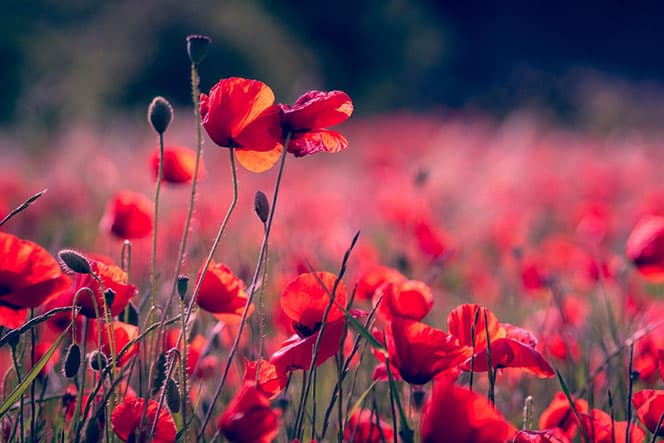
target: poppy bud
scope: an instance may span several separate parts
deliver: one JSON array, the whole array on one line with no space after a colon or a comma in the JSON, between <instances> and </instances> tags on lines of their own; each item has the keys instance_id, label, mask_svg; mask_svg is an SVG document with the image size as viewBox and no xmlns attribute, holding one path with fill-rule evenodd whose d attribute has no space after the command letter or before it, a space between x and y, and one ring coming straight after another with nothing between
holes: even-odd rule
<instances>
[{"instance_id":1,"label":"poppy bud","mask_svg":"<svg viewBox=\"0 0 664 443\"><path fill-rule=\"evenodd\" d=\"M80 348L77 343L72 343L68 349L65 357L64 368L64 373L66 377L70 378L74 377L77 373L79 369L81 360L81 353Z\"/></svg>"},{"instance_id":2,"label":"poppy bud","mask_svg":"<svg viewBox=\"0 0 664 443\"><path fill-rule=\"evenodd\" d=\"M173 117L173 110L171 105L164 97L159 96L154 98L149 106L148 113L148 119L154 130L161 135L166 131Z\"/></svg>"},{"instance_id":3,"label":"poppy bud","mask_svg":"<svg viewBox=\"0 0 664 443\"><path fill-rule=\"evenodd\" d=\"M177 279L177 288L178 294L182 300L183 299L184 299L186 294L188 285L189 277L185 275L180 275Z\"/></svg>"},{"instance_id":4,"label":"poppy bud","mask_svg":"<svg viewBox=\"0 0 664 443\"><path fill-rule=\"evenodd\" d=\"M116 294L114 290L110 288L109 288L105 290L104 295L106 304L109 308L112 306L115 299Z\"/></svg>"},{"instance_id":5,"label":"poppy bud","mask_svg":"<svg viewBox=\"0 0 664 443\"><path fill-rule=\"evenodd\" d=\"M107 366L108 360L106 356L103 352L97 351L93 351L89 356L89 362L90 368L96 371L101 371Z\"/></svg>"},{"instance_id":6,"label":"poppy bud","mask_svg":"<svg viewBox=\"0 0 664 443\"><path fill-rule=\"evenodd\" d=\"M211 38L205 35L190 35L186 38L187 44L187 52L190 60L192 64L197 64L201 63L207 54L208 48L211 42Z\"/></svg>"},{"instance_id":7,"label":"poppy bud","mask_svg":"<svg viewBox=\"0 0 664 443\"><path fill-rule=\"evenodd\" d=\"M266 196L263 192L259 190L260 191L256 191L254 199L254 208L257 215L262 223L266 223L270 212L270 205Z\"/></svg>"},{"instance_id":8,"label":"poppy bud","mask_svg":"<svg viewBox=\"0 0 664 443\"><path fill-rule=\"evenodd\" d=\"M76 251L69 249L65 249L58 252L58 256L60 260L61 265L67 270L80 274L89 274L91 271L90 263L84 256Z\"/></svg>"},{"instance_id":9,"label":"poppy bud","mask_svg":"<svg viewBox=\"0 0 664 443\"><path fill-rule=\"evenodd\" d=\"M166 354L163 352L158 355L157 359L154 364L152 371L152 394L155 395L161 388L166 378Z\"/></svg>"},{"instance_id":10,"label":"poppy bud","mask_svg":"<svg viewBox=\"0 0 664 443\"><path fill-rule=\"evenodd\" d=\"M165 388L166 392L166 402L168 406L172 413L178 413L180 409L180 393L177 385L175 381L170 377L167 381Z\"/></svg>"}]
</instances>

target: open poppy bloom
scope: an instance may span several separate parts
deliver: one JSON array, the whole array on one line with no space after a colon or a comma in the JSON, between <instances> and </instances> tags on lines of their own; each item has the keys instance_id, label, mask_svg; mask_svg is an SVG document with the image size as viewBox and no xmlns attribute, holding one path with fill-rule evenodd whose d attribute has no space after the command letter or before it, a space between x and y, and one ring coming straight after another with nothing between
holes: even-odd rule
<instances>
[{"instance_id":1,"label":"open poppy bloom","mask_svg":"<svg viewBox=\"0 0 664 443\"><path fill-rule=\"evenodd\" d=\"M500 324L496 316L488 309L475 304L463 304L451 311L448 315L448 332L459 340L460 344L469 348L472 354L473 342L476 351L486 347L487 343L486 324L488 324L489 337L492 342L498 339L506 336L505 328ZM487 322L485 324L485 312ZM473 324L475 327L473 336Z\"/></svg>"},{"instance_id":2,"label":"open poppy bloom","mask_svg":"<svg viewBox=\"0 0 664 443\"><path fill-rule=\"evenodd\" d=\"M270 399L261 392L253 383L243 383L242 387L219 418L217 424L219 431L231 442L242 443L246 442L269 443L273 441L278 433L279 419L280 413L270 408Z\"/></svg>"},{"instance_id":3,"label":"open poppy bloom","mask_svg":"<svg viewBox=\"0 0 664 443\"><path fill-rule=\"evenodd\" d=\"M395 269L384 266L377 265L362 274L359 279L356 294L356 298L362 300L368 300L372 299L376 290L385 283L387 282L399 280L406 280L405 276Z\"/></svg>"},{"instance_id":4,"label":"open poppy bloom","mask_svg":"<svg viewBox=\"0 0 664 443\"><path fill-rule=\"evenodd\" d=\"M627 255L637 268L640 273L648 280L654 282L660 282L664 280L664 217L656 216L647 216L638 222L627 239L627 244L626 249Z\"/></svg>"},{"instance_id":5,"label":"open poppy bloom","mask_svg":"<svg viewBox=\"0 0 664 443\"><path fill-rule=\"evenodd\" d=\"M166 146L164 150L163 181L174 184L181 184L190 182L193 179L196 159L196 153L190 149L184 147L174 146ZM155 180L159 177L160 149L157 148L151 152L150 161L154 175ZM199 163L198 178L201 178L205 174L202 156Z\"/></svg>"},{"instance_id":6,"label":"open poppy bloom","mask_svg":"<svg viewBox=\"0 0 664 443\"><path fill-rule=\"evenodd\" d=\"M158 403L152 400L148 400L146 418L140 438L135 435L138 430L143 413L145 403L143 398L137 398L135 399L128 399L116 406L111 415L111 422L113 430L118 437L123 441L144 441L143 435L146 440L158 409ZM173 443L176 439L177 429L174 420L167 408L162 407L159 412L155 434L151 436L153 442L160 443Z\"/></svg>"},{"instance_id":7,"label":"open poppy bloom","mask_svg":"<svg viewBox=\"0 0 664 443\"><path fill-rule=\"evenodd\" d=\"M433 302L431 290L425 283L413 280L397 280L387 282L376 289L374 296L374 305L380 300L377 311L379 317L388 321L396 317L406 318L419 321L425 317L431 309Z\"/></svg>"},{"instance_id":8,"label":"open poppy bloom","mask_svg":"<svg viewBox=\"0 0 664 443\"><path fill-rule=\"evenodd\" d=\"M297 99L293 106L282 104L278 105L281 111L281 123L285 133L291 132L292 137L288 147L288 151L298 157L324 151L334 153L348 148L348 140L338 132L325 129L343 122L350 117L353 111L353 105L349 96L341 91L309 91Z\"/></svg>"},{"instance_id":9,"label":"open poppy bloom","mask_svg":"<svg viewBox=\"0 0 664 443\"><path fill-rule=\"evenodd\" d=\"M518 368L529 372L541 378L547 378L554 377L555 373L553 369L540 353L530 346L519 341L509 338L501 338L491 342L491 365L493 369L508 368ZM470 371L472 364L472 369L477 372L483 372L488 371L488 352L487 347L485 347L463 363L460 368L466 371ZM475 360L471 364L471 359Z\"/></svg>"},{"instance_id":10,"label":"open poppy bloom","mask_svg":"<svg viewBox=\"0 0 664 443\"><path fill-rule=\"evenodd\" d=\"M137 288L133 285L128 283L128 275L119 267L110 263L106 263L92 259L88 259L92 273L96 275L102 282L104 291L112 290L114 294L112 303L109 307L111 316L116 316L123 312L132 297L138 294ZM89 318L96 318L98 313L100 317L104 317L104 295L100 286L96 279L91 274L76 274L73 289L70 296L63 300L65 305L71 305L75 294L82 288L89 288L94 295L94 299L89 290L81 290L76 300L77 305L81 307L80 313Z\"/></svg>"},{"instance_id":11,"label":"open poppy bloom","mask_svg":"<svg viewBox=\"0 0 664 443\"><path fill-rule=\"evenodd\" d=\"M209 95L200 94L200 112L203 126L212 140L221 147L233 147L241 164L251 171L258 172L269 169L278 157L278 152L275 156L265 151L274 151L280 147L281 129L279 115L279 108L274 105L274 93L264 82L236 77L221 80L211 88ZM266 164L265 157L269 158Z\"/></svg>"},{"instance_id":12,"label":"open poppy bloom","mask_svg":"<svg viewBox=\"0 0 664 443\"><path fill-rule=\"evenodd\" d=\"M116 194L107 207L106 212L101 222L102 229L111 233L121 239L138 239L146 237L152 232L153 226L153 203L143 195L131 191L123 190Z\"/></svg>"},{"instance_id":13,"label":"open poppy bloom","mask_svg":"<svg viewBox=\"0 0 664 443\"><path fill-rule=\"evenodd\" d=\"M248 296L245 291L245 284L231 270L228 266L222 263L217 263L212 259L206 273L196 300L197 304L203 309L215 315L215 317L222 321L227 321L241 318ZM203 273L199 271L197 281Z\"/></svg>"},{"instance_id":14,"label":"open poppy bloom","mask_svg":"<svg viewBox=\"0 0 664 443\"><path fill-rule=\"evenodd\" d=\"M200 376L200 367L202 361L199 361L206 346L206 338L199 334L194 337L187 345L187 354L186 369L188 377L189 376L193 375L198 365L199 369L196 375ZM181 329L171 329L167 331L165 338L165 350L175 348L180 334ZM183 345L181 340L179 350L181 354L183 351Z\"/></svg>"},{"instance_id":15,"label":"open poppy bloom","mask_svg":"<svg viewBox=\"0 0 664 443\"><path fill-rule=\"evenodd\" d=\"M566 395L562 392L557 392L548 407L540 414L539 425L539 429L550 429L559 428L564 432L568 439L572 440L577 433L578 423ZM589 407L587 401L580 399L574 400L575 407L579 414L584 414L589 411Z\"/></svg>"},{"instance_id":16,"label":"open poppy bloom","mask_svg":"<svg viewBox=\"0 0 664 443\"><path fill-rule=\"evenodd\" d=\"M71 279L63 273L58 263L45 249L33 242L21 239L13 235L0 232L0 325L10 328L17 328L24 323L29 309L40 305L68 288L71 284Z\"/></svg>"},{"instance_id":17,"label":"open poppy bloom","mask_svg":"<svg viewBox=\"0 0 664 443\"><path fill-rule=\"evenodd\" d=\"M301 274L286 287L280 298L280 304L287 316L292 320L295 331L302 337L307 337L315 333L321 327L325 311L330 303L330 295L338 278L334 274L327 272ZM335 291L335 303L328 312L327 323L333 322L343 317L345 313L336 305L345 306L346 300L346 288L343 281L339 281Z\"/></svg>"},{"instance_id":18,"label":"open poppy bloom","mask_svg":"<svg viewBox=\"0 0 664 443\"><path fill-rule=\"evenodd\" d=\"M319 329L317 333L303 338L298 335L294 335L284 342L282 344L280 349L272 355L270 361L275 367L279 374L283 374L293 370L301 369L308 370L311 364L315 344L320 331ZM326 325L320 343L315 363L317 367L321 365L336 353L339 349L345 326L345 319L342 318Z\"/></svg>"},{"instance_id":19,"label":"open poppy bloom","mask_svg":"<svg viewBox=\"0 0 664 443\"><path fill-rule=\"evenodd\" d=\"M383 421L375 414L371 410L363 409L355 412L348 421L344 430L344 441L351 443L376 443L393 441L394 435L394 431L392 427Z\"/></svg>"},{"instance_id":20,"label":"open poppy bloom","mask_svg":"<svg viewBox=\"0 0 664 443\"><path fill-rule=\"evenodd\" d=\"M632 397L632 402L636 410L637 415L639 419L650 432L654 433L661 418L664 413L664 390L652 390L648 389L637 392ZM657 435L664 437L664 425L662 425L659 430Z\"/></svg>"},{"instance_id":21,"label":"open poppy bloom","mask_svg":"<svg viewBox=\"0 0 664 443\"><path fill-rule=\"evenodd\" d=\"M588 414L580 414L580 418L584 433L592 443L627 443L627 441L634 443L642 443L645 439L645 433L642 429L635 425L630 426L629 440L626 441L627 421L615 421L610 415L603 411L598 409L594 409Z\"/></svg>"},{"instance_id":22,"label":"open poppy bloom","mask_svg":"<svg viewBox=\"0 0 664 443\"><path fill-rule=\"evenodd\" d=\"M439 383L435 385L430 401L423 408L420 430L422 443L464 442L483 443L504 443L512 437L516 430L488 401L485 397L460 387L444 383Z\"/></svg>"},{"instance_id":23,"label":"open poppy bloom","mask_svg":"<svg viewBox=\"0 0 664 443\"><path fill-rule=\"evenodd\" d=\"M267 396L271 399L280 393L287 384L288 378L285 372L280 372L272 362L266 361L261 359L260 361L251 361L245 360L246 367L243 379L243 383L252 382L256 382L259 389ZM257 376L258 369L258 378Z\"/></svg>"},{"instance_id":24,"label":"open poppy bloom","mask_svg":"<svg viewBox=\"0 0 664 443\"><path fill-rule=\"evenodd\" d=\"M401 376L406 382L413 384L426 384L440 372L454 368L468 357L468 352L458 341L455 337L440 330L413 320L398 318L394 318L391 322L386 336L387 346L390 362L398 369Z\"/></svg>"}]
</instances>

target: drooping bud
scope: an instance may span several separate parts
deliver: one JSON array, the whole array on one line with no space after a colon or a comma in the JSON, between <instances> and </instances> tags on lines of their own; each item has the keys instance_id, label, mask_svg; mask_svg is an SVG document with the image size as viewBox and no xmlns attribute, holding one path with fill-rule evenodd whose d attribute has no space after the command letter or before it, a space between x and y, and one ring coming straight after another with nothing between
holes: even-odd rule
<instances>
[{"instance_id":1,"label":"drooping bud","mask_svg":"<svg viewBox=\"0 0 664 443\"><path fill-rule=\"evenodd\" d=\"M262 191L258 190L260 191L256 191L254 199L254 208L257 215L262 223L266 223L270 212L270 205L266 195Z\"/></svg>"},{"instance_id":2,"label":"drooping bud","mask_svg":"<svg viewBox=\"0 0 664 443\"><path fill-rule=\"evenodd\" d=\"M83 274L89 274L91 270L90 264L86 257L76 251L69 249L64 249L58 252L58 257L61 264L65 269L74 273Z\"/></svg>"},{"instance_id":3,"label":"drooping bud","mask_svg":"<svg viewBox=\"0 0 664 443\"><path fill-rule=\"evenodd\" d=\"M165 388L166 390L166 402L168 406L172 413L178 413L180 409L180 393L177 384L172 378L168 378Z\"/></svg>"},{"instance_id":4,"label":"drooping bud","mask_svg":"<svg viewBox=\"0 0 664 443\"><path fill-rule=\"evenodd\" d=\"M81 360L81 353L80 348L77 343L72 343L68 349L65 357L64 368L64 373L66 377L71 378L75 376L78 372L80 366Z\"/></svg>"},{"instance_id":5,"label":"drooping bud","mask_svg":"<svg viewBox=\"0 0 664 443\"><path fill-rule=\"evenodd\" d=\"M177 288L178 294L181 299L184 299L187 291L189 279L189 277L185 275L180 275L177 279Z\"/></svg>"},{"instance_id":6,"label":"drooping bud","mask_svg":"<svg viewBox=\"0 0 664 443\"><path fill-rule=\"evenodd\" d=\"M186 38L187 44L187 52L191 63L197 65L201 63L207 54L208 49L211 42L211 38L205 35L190 35Z\"/></svg>"},{"instance_id":7,"label":"drooping bud","mask_svg":"<svg viewBox=\"0 0 664 443\"><path fill-rule=\"evenodd\" d=\"M107 366L108 360L104 353L96 350L89 354L89 364L91 369L97 371L101 371Z\"/></svg>"},{"instance_id":8,"label":"drooping bud","mask_svg":"<svg viewBox=\"0 0 664 443\"><path fill-rule=\"evenodd\" d=\"M148 109L148 119L154 130L160 135L164 133L168 127L173 117L173 109L170 103L165 98L158 96L153 99Z\"/></svg>"},{"instance_id":9,"label":"drooping bud","mask_svg":"<svg viewBox=\"0 0 664 443\"><path fill-rule=\"evenodd\" d=\"M158 356L156 360L152 369L152 395L156 395L162 387L166 378L166 353L162 352Z\"/></svg>"}]
</instances>

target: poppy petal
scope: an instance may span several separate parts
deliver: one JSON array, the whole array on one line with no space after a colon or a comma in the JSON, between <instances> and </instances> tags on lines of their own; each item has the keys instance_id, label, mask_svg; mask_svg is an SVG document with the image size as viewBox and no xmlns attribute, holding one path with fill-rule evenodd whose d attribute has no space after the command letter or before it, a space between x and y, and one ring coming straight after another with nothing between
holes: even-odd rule
<instances>
[{"instance_id":1,"label":"poppy petal","mask_svg":"<svg viewBox=\"0 0 664 443\"><path fill-rule=\"evenodd\" d=\"M288 146L288 152L293 153L295 157L299 157L325 151L331 153L339 152L347 148L349 144L348 140L339 132L325 129L315 129L302 134L296 134L291 140Z\"/></svg>"}]
</instances>

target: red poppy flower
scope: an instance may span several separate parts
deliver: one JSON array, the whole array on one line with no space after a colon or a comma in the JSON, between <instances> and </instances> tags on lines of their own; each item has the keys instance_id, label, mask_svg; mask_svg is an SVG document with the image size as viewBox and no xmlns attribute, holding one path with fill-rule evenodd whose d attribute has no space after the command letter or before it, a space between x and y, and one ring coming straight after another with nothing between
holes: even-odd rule
<instances>
[{"instance_id":1,"label":"red poppy flower","mask_svg":"<svg viewBox=\"0 0 664 443\"><path fill-rule=\"evenodd\" d=\"M219 430L230 442L245 443L253 442L258 443L269 443L273 441L278 433L279 419L280 413L270 408L270 399L251 383L244 383L239 391L219 418L217 424Z\"/></svg>"},{"instance_id":2,"label":"red poppy flower","mask_svg":"<svg viewBox=\"0 0 664 443\"><path fill-rule=\"evenodd\" d=\"M584 433L592 443L626 443L627 421L616 421L612 419L610 415L598 409L594 409L588 414L580 414L581 423L583 427ZM635 424L630 427L630 433L629 442L636 443L642 443L645 438L645 432Z\"/></svg>"},{"instance_id":3,"label":"red poppy flower","mask_svg":"<svg viewBox=\"0 0 664 443\"><path fill-rule=\"evenodd\" d=\"M664 348L659 350L658 351L658 365L660 374L660 378L664 381Z\"/></svg>"},{"instance_id":4,"label":"red poppy flower","mask_svg":"<svg viewBox=\"0 0 664 443\"><path fill-rule=\"evenodd\" d=\"M95 321L90 321L88 332L88 343L92 346L97 348L102 352L110 359L112 358L112 348L109 342L109 330L112 335L115 345L115 351L117 355L131 340L138 338L139 333L138 327L130 324L118 321L113 321L109 326L100 319ZM128 349L122 357L118 361L116 366L120 367L127 363L129 359L138 353L139 349L139 343L135 342ZM101 346L99 346L99 338L98 329L102 324L101 339Z\"/></svg>"},{"instance_id":5,"label":"red poppy flower","mask_svg":"<svg viewBox=\"0 0 664 443\"><path fill-rule=\"evenodd\" d=\"M308 370L311 364L315 343L320 332L303 338L298 335L294 335L284 342L282 344L280 349L272 355L270 361L276 368L278 373L286 373L293 370L300 369ZM326 325L320 343L318 352L315 363L317 367L321 365L331 357L339 350L344 330L345 323L345 319L340 319Z\"/></svg>"},{"instance_id":6,"label":"red poppy flower","mask_svg":"<svg viewBox=\"0 0 664 443\"><path fill-rule=\"evenodd\" d=\"M394 435L394 431L392 427L383 421L371 410L357 410L350 418L344 429L344 441L350 443L377 443L393 441Z\"/></svg>"},{"instance_id":7,"label":"red poppy flower","mask_svg":"<svg viewBox=\"0 0 664 443\"><path fill-rule=\"evenodd\" d=\"M429 222L421 220L415 224L414 233L418 246L423 253L433 258L438 258L444 253L449 250L448 243L443 234L438 230Z\"/></svg>"},{"instance_id":8,"label":"red poppy flower","mask_svg":"<svg viewBox=\"0 0 664 443\"><path fill-rule=\"evenodd\" d=\"M257 383L257 387L269 398L273 398L281 392L286 385L288 380L287 374L278 370L278 369L273 363L260 359L260 367L258 361L251 361L245 360L246 367L244 376L243 383L249 382L253 382ZM257 377L257 369L259 369L259 373Z\"/></svg>"},{"instance_id":9,"label":"red poppy flower","mask_svg":"<svg viewBox=\"0 0 664 443\"><path fill-rule=\"evenodd\" d=\"M358 282L356 293L356 298L362 300L371 300L376 290L385 283L391 281L406 279L407 278L397 270L387 267L378 265L373 267L368 271L361 275Z\"/></svg>"},{"instance_id":10,"label":"red poppy flower","mask_svg":"<svg viewBox=\"0 0 664 443\"><path fill-rule=\"evenodd\" d=\"M353 111L353 105L349 96L341 91L310 91L297 99L293 106L282 104L278 105L281 111L281 122L284 132L292 132L292 137L288 147L288 152L292 153L297 157L308 155L323 151L332 152L338 152L347 148L348 142L346 138L338 132L324 129L338 124L349 118Z\"/></svg>"},{"instance_id":11,"label":"red poppy flower","mask_svg":"<svg viewBox=\"0 0 664 443\"><path fill-rule=\"evenodd\" d=\"M332 293L337 276L327 272L318 272L316 273L308 273L300 275L286 287L280 298L280 304L285 313L293 322L293 327L302 338L312 335L320 328L325 311L330 302L330 297L327 293ZM337 305L345 306L346 300L346 288L343 281L339 281L335 294L335 303L329 311L327 319L328 323L336 321L344 316L344 312Z\"/></svg>"},{"instance_id":12,"label":"red poppy flower","mask_svg":"<svg viewBox=\"0 0 664 443\"><path fill-rule=\"evenodd\" d=\"M557 392L548 407L540 414L539 425L539 429L547 429L560 428L571 441L577 433L578 423L567 398L563 392ZM576 409L580 414L587 413L589 409L588 404L584 399L578 399L573 401Z\"/></svg>"},{"instance_id":13,"label":"red poppy flower","mask_svg":"<svg viewBox=\"0 0 664 443\"><path fill-rule=\"evenodd\" d=\"M130 191L125 190L117 193L109 204L101 223L102 229L111 233L121 239L138 239L143 238L149 235L153 228L153 203L143 195Z\"/></svg>"},{"instance_id":14,"label":"red poppy flower","mask_svg":"<svg viewBox=\"0 0 664 443\"><path fill-rule=\"evenodd\" d=\"M380 301L377 312L380 317L386 320L390 320L396 317L406 318L419 321L425 317L431 309L433 302L431 290L425 283L413 280L398 280L385 283L376 290L374 296L374 304Z\"/></svg>"},{"instance_id":15,"label":"red poppy flower","mask_svg":"<svg viewBox=\"0 0 664 443\"><path fill-rule=\"evenodd\" d=\"M137 288L133 285L128 283L128 275L118 266L97 261L93 259L88 259L91 270L102 282L104 291L112 290L114 294L113 301L110 307L110 312L111 316L116 316L124 311L131 298L138 294ZM94 306L96 302L100 317L104 317L104 295L99 284L96 279L89 274L76 274L75 279L74 286L70 296L64 301L66 305L71 305L74 295L82 288L88 288L94 293L94 301L89 291L85 290L80 292L76 301L77 305L81 306L81 314L89 318L97 318L97 313Z\"/></svg>"},{"instance_id":16,"label":"red poppy flower","mask_svg":"<svg viewBox=\"0 0 664 443\"><path fill-rule=\"evenodd\" d=\"M473 339L473 325L477 316L477 323L475 324L474 335L475 350L479 350L486 347L487 343L486 337L485 316L485 311L488 322L489 337L492 342L498 339L506 336L505 328L500 324L496 316L488 309L475 304L465 304L459 306L450 312L448 316L448 332L459 340L460 344L469 348L472 353Z\"/></svg>"},{"instance_id":17,"label":"red poppy flower","mask_svg":"<svg viewBox=\"0 0 664 443\"><path fill-rule=\"evenodd\" d=\"M175 184L188 183L193 179L196 159L196 153L190 149L176 146L166 146L164 150L163 179L166 182ZM155 179L158 178L160 158L160 149L157 148L151 152L150 161ZM198 177L201 178L205 173L202 156L199 165Z\"/></svg>"},{"instance_id":18,"label":"red poppy flower","mask_svg":"<svg viewBox=\"0 0 664 443\"><path fill-rule=\"evenodd\" d=\"M651 433L654 433L657 427L658 422L664 413L664 390L643 390L634 394L632 398L632 402L636 410L638 418ZM657 435L664 437L664 425L662 425Z\"/></svg>"},{"instance_id":19,"label":"red poppy flower","mask_svg":"<svg viewBox=\"0 0 664 443\"><path fill-rule=\"evenodd\" d=\"M17 328L24 323L29 308L37 307L51 298L56 296L71 285L70 277L64 275L57 261L44 249L35 243L22 239L10 234L0 232L0 325L10 328Z\"/></svg>"},{"instance_id":20,"label":"red poppy flower","mask_svg":"<svg viewBox=\"0 0 664 443\"><path fill-rule=\"evenodd\" d=\"M635 265L641 274L647 279L654 282L660 282L664 280L664 217L656 216L647 216L641 219L631 232L627 241L626 253L629 258Z\"/></svg>"},{"instance_id":21,"label":"red poppy flower","mask_svg":"<svg viewBox=\"0 0 664 443\"><path fill-rule=\"evenodd\" d=\"M187 345L187 360L186 365L187 375L190 376L194 373L194 370L203 362L199 362L200 358L206 347L206 338L199 334L194 337ZM166 333L165 342L165 349L170 349L175 348L177 342L180 334L180 329L171 329ZM181 341L179 350L182 354L183 351L183 346ZM201 376L198 372L197 376Z\"/></svg>"},{"instance_id":22,"label":"red poppy flower","mask_svg":"<svg viewBox=\"0 0 664 443\"><path fill-rule=\"evenodd\" d=\"M228 266L222 263L217 263L212 260L206 273L196 300L198 305L203 309L214 314L220 320L227 321L241 318L248 296L245 291L245 284L232 272ZM200 279L201 272L200 271L196 280Z\"/></svg>"},{"instance_id":23,"label":"red poppy flower","mask_svg":"<svg viewBox=\"0 0 664 443\"><path fill-rule=\"evenodd\" d=\"M565 435L563 431L557 428L551 430L533 431L519 430L515 435L512 443L571 443L570 439Z\"/></svg>"},{"instance_id":24,"label":"red poppy flower","mask_svg":"<svg viewBox=\"0 0 664 443\"><path fill-rule=\"evenodd\" d=\"M141 418L143 417L144 403L143 397L130 400L126 400L115 408L112 413L111 422L113 430L118 437L123 441L128 441L134 436L140 425ZM151 436L153 442L160 443L171 443L175 442L177 430L174 420L167 408L163 407L160 410L155 434ZM158 407L158 403L152 400L148 400L146 419L144 425L146 428L142 432L146 437L149 432L156 415ZM143 438L137 438L131 441L143 441Z\"/></svg>"},{"instance_id":25,"label":"red poppy flower","mask_svg":"<svg viewBox=\"0 0 664 443\"><path fill-rule=\"evenodd\" d=\"M454 368L468 357L468 353L455 337L440 330L419 322L407 319L395 318L391 321L386 338L390 361L398 370L404 380L412 384L424 384L430 381L434 376L443 371Z\"/></svg>"},{"instance_id":26,"label":"red poppy flower","mask_svg":"<svg viewBox=\"0 0 664 443\"><path fill-rule=\"evenodd\" d=\"M423 408L420 430L422 443L464 442L483 443L503 443L509 440L516 430L483 396L452 384L438 383L434 388L431 399Z\"/></svg>"}]
</instances>

